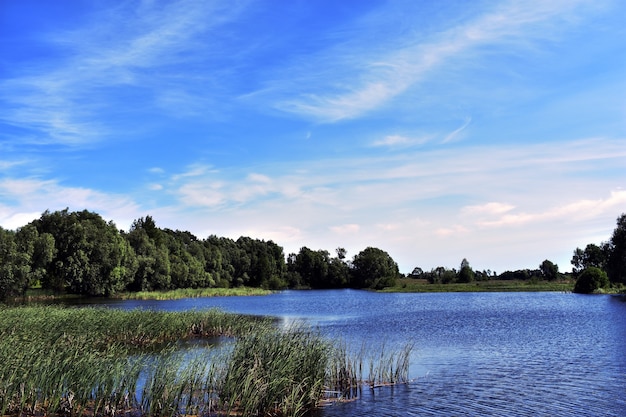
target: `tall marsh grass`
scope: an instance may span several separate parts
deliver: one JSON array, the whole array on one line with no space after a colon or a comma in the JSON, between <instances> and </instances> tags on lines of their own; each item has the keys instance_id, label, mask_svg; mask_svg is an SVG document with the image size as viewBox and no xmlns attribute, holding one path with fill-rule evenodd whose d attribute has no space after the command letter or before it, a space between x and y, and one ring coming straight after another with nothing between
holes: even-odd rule
<instances>
[{"instance_id":1,"label":"tall marsh grass","mask_svg":"<svg viewBox=\"0 0 626 417\"><path fill-rule=\"evenodd\" d=\"M240 296L267 295L272 293L272 291L259 288L245 287L238 287L234 288L199 288L195 289L189 288L179 289L164 291L147 291L120 293L113 296L113 298L143 300L167 300L189 298L224 296Z\"/></svg>"},{"instance_id":2,"label":"tall marsh grass","mask_svg":"<svg viewBox=\"0 0 626 417\"><path fill-rule=\"evenodd\" d=\"M352 398L363 383L364 354L351 355L346 346L333 344L312 329L299 325L279 330L272 321L209 310L172 313L140 310L126 311L108 309L41 307L0 307L0 415L29 416L41 415L84 416L112 416L128 412L138 417L191 415L301 416L316 406L331 392L340 392L339 398ZM383 353L367 360L370 365L370 386L406 381L410 348L398 353ZM178 340L219 335L236 336L228 348L218 349L205 344L186 350L175 345Z\"/></svg>"}]
</instances>

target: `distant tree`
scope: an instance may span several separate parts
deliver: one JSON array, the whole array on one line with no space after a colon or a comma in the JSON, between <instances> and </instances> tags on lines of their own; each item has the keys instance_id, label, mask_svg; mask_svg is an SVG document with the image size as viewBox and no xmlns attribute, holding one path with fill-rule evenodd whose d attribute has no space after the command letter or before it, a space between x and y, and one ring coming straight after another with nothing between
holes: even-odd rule
<instances>
[{"instance_id":1,"label":"distant tree","mask_svg":"<svg viewBox=\"0 0 626 417\"><path fill-rule=\"evenodd\" d=\"M410 278L419 279L420 277L421 279L424 274L424 272L422 268L420 267L415 267L409 275Z\"/></svg>"},{"instance_id":2,"label":"distant tree","mask_svg":"<svg viewBox=\"0 0 626 417\"><path fill-rule=\"evenodd\" d=\"M537 269L536 270L524 269L513 271L506 271L497 276L497 279L502 280L523 280L523 281L531 279L538 279L542 277L541 270Z\"/></svg>"},{"instance_id":3,"label":"distant tree","mask_svg":"<svg viewBox=\"0 0 626 417\"><path fill-rule=\"evenodd\" d=\"M610 284L606 273L597 267L588 267L580 273L579 277L578 277L573 291L576 293L590 294L599 289L607 287Z\"/></svg>"},{"instance_id":4,"label":"distant tree","mask_svg":"<svg viewBox=\"0 0 626 417\"><path fill-rule=\"evenodd\" d=\"M363 288L382 289L382 288L395 285L396 279L399 275L399 270L397 264L388 253L378 248L368 247L355 256L352 263L353 267L352 272L351 286L357 288Z\"/></svg>"},{"instance_id":5,"label":"distant tree","mask_svg":"<svg viewBox=\"0 0 626 417\"><path fill-rule=\"evenodd\" d=\"M617 220L617 226L614 231L609 244L609 253L606 270L609 280L614 283L626 283L626 214L622 214Z\"/></svg>"},{"instance_id":6,"label":"distant tree","mask_svg":"<svg viewBox=\"0 0 626 417\"><path fill-rule=\"evenodd\" d=\"M464 258L461 263L459 272L458 277L458 281L464 283L468 283L473 282L475 278L475 274L466 258Z\"/></svg>"},{"instance_id":7,"label":"distant tree","mask_svg":"<svg viewBox=\"0 0 626 417\"><path fill-rule=\"evenodd\" d=\"M539 270L541 271L541 275L543 279L552 281L557 279L558 275L558 265L557 265L546 259L539 266Z\"/></svg>"},{"instance_id":8,"label":"distant tree","mask_svg":"<svg viewBox=\"0 0 626 417\"><path fill-rule=\"evenodd\" d=\"M573 272L576 274L589 267L595 267L606 270L610 249L609 242L603 242L600 246L593 244L588 244L584 250L577 248L574 252L571 262L573 266Z\"/></svg>"}]
</instances>

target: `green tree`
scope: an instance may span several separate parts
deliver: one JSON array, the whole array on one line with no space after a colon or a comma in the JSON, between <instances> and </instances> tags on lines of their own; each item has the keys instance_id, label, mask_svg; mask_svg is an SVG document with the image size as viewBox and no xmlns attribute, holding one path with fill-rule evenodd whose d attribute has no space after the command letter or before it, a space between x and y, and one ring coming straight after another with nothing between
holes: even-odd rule
<instances>
[{"instance_id":1,"label":"green tree","mask_svg":"<svg viewBox=\"0 0 626 417\"><path fill-rule=\"evenodd\" d=\"M541 271L541 275L543 279L552 281L557 279L558 275L558 265L557 265L546 259L539 266L539 270Z\"/></svg>"},{"instance_id":2,"label":"green tree","mask_svg":"<svg viewBox=\"0 0 626 417\"><path fill-rule=\"evenodd\" d=\"M409 275L410 278L419 279L423 277L424 276L424 272L422 268L420 267L415 267Z\"/></svg>"},{"instance_id":3,"label":"green tree","mask_svg":"<svg viewBox=\"0 0 626 417\"><path fill-rule=\"evenodd\" d=\"M399 275L399 270L397 264L388 253L378 248L368 247L355 256L352 263L351 286L355 288L365 288L380 289L395 285L396 279Z\"/></svg>"},{"instance_id":4,"label":"green tree","mask_svg":"<svg viewBox=\"0 0 626 417\"><path fill-rule=\"evenodd\" d=\"M94 296L109 295L125 287L130 278L130 274L125 274L122 266L124 259L125 242L114 223L105 221L99 214L85 210L78 212L70 212L66 209L51 213L47 211L37 220L32 223L36 228L39 234L43 236L47 233L53 237L55 246L54 257L50 263L45 275L42 279L42 286L57 291L69 291L73 293ZM47 239L48 243L44 243L44 248L51 240Z\"/></svg>"},{"instance_id":5,"label":"green tree","mask_svg":"<svg viewBox=\"0 0 626 417\"><path fill-rule=\"evenodd\" d=\"M296 256L295 261L295 269L300 276L303 284L312 288L328 288L328 278L330 258L329 252L324 250L313 251L307 247L302 247Z\"/></svg>"},{"instance_id":6,"label":"green tree","mask_svg":"<svg viewBox=\"0 0 626 417\"><path fill-rule=\"evenodd\" d=\"M468 283L473 282L475 278L475 274L466 258L464 258L461 263L460 269L458 275L458 282L464 283Z\"/></svg>"},{"instance_id":7,"label":"green tree","mask_svg":"<svg viewBox=\"0 0 626 417\"><path fill-rule=\"evenodd\" d=\"M609 253L606 271L611 282L626 284L626 214L622 214L617 220L617 225L609 243Z\"/></svg>"},{"instance_id":8,"label":"green tree","mask_svg":"<svg viewBox=\"0 0 626 417\"><path fill-rule=\"evenodd\" d=\"M606 271L610 248L609 242L604 242L600 246L593 244L588 244L584 250L577 248L574 252L571 262L573 266L573 272L576 274L589 267L596 267Z\"/></svg>"},{"instance_id":9,"label":"green tree","mask_svg":"<svg viewBox=\"0 0 626 417\"><path fill-rule=\"evenodd\" d=\"M205 271L205 261L204 252L202 246L194 235L189 232L175 230L165 229L163 233L169 255L170 263L171 286L174 288L202 288L211 286L210 273Z\"/></svg>"},{"instance_id":10,"label":"green tree","mask_svg":"<svg viewBox=\"0 0 626 417\"><path fill-rule=\"evenodd\" d=\"M170 272L171 268L168 250L164 243L164 239L161 234L161 231L150 228L147 230L143 227L145 223L142 221L135 221L126 237L136 256L136 271L131 282L129 284L129 290L136 291L167 290L171 288L171 277Z\"/></svg>"},{"instance_id":11,"label":"green tree","mask_svg":"<svg viewBox=\"0 0 626 417\"><path fill-rule=\"evenodd\" d=\"M23 259L18 252L15 240L15 232L4 229L0 227L0 301L4 300L10 297L16 296L21 294L26 281L28 264Z\"/></svg>"},{"instance_id":12,"label":"green tree","mask_svg":"<svg viewBox=\"0 0 626 417\"><path fill-rule=\"evenodd\" d=\"M287 282L285 279L285 274L286 268L283 249L272 241L266 241L255 239L248 237L241 237L235 242L239 250L239 261L245 261L245 264L239 264L240 268L237 273L237 279L241 278L243 285L273 289L279 289L287 287Z\"/></svg>"},{"instance_id":13,"label":"green tree","mask_svg":"<svg viewBox=\"0 0 626 417\"><path fill-rule=\"evenodd\" d=\"M327 280L329 288L344 288L348 286L350 281L350 268L348 264L344 261L345 256L344 254L344 258L339 257L331 258L328 267L328 276Z\"/></svg>"},{"instance_id":14,"label":"green tree","mask_svg":"<svg viewBox=\"0 0 626 417\"><path fill-rule=\"evenodd\" d=\"M588 267L580 273L579 277L578 277L573 291L576 293L590 294L599 289L607 287L609 284L609 280L606 273L597 267Z\"/></svg>"}]
</instances>

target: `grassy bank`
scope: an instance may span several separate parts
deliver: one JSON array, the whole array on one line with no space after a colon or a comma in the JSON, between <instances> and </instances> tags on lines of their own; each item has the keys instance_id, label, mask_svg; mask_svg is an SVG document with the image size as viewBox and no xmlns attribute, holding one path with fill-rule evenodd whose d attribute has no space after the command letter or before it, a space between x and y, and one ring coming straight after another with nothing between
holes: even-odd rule
<instances>
[{"instance_id":1,"label":"grassy bank","mask_svg":"<svg viewBox=\"0 0 626 417\"><path fill-rule=\"evenodd\" d=\"M153 291L131 292L116 294L111 298L141 300L165 300L191 298L225 296L242 296L265 295L271 294L271 291L259 288L245 287L239 287L235 288L215 288L179 289L168 291Z\"/></svg>"},{"instance_id":2,"label":"grassy bank","mask_svg":"<svg viewBox=\"0 0 626 417\"><path fill-rule=\"evenodd\" d=\"M528 281L506 280L497 280L479 281L468 283L431 284L424 280L418 279L404 278L398 279L395 286L384 289L383 292L534 292L545 291L572 292L574 285L574 281Z\"/></svg>"},{"instance_id":3,"label":"grassy bank","mask_svg":"<svg viewBox=\"0 0 626 417\"><path fill-rule=\"evenodd\" d=\"M189 288L164 291L152 291L130 292L116 293L109 298L131 300L168 300L188 298L234 296L244 296L267 295L272 293L272 291L259 288L245 287L238 287L234 288ZM84 296L73 294L59 294L52 291L39 288L28 289L25 295L9 300L12 302L56 300L79 298L84 298Z\"/></svg>"},{"instance_id":4,"label":"grassy bank","mask_svg":"<svg viewBox=\"0 0 626 417\"><path fill-rule=\"evenodd\" d=\"M383 352L373 360L349 353L345 346L339 347L309 328L299 327L279 330L273 326L273 321L225 313L213 310L184 312L126 311L108 309L38 306L34 307L0 307L0 395L0 415L27 416L43 415L86 416L112 416L123 413L131 413L136 416L212 415L255 415L300 416L330 396L344 398L354 395L366 380L372 385L407 381L410 347L399 352ZM237 336L228 349L216 349L202 344L190 351L175 349L177 340L218 335ZM363 378L364 363L368 363L369 375Z\"/></svg>"}]
</instances>

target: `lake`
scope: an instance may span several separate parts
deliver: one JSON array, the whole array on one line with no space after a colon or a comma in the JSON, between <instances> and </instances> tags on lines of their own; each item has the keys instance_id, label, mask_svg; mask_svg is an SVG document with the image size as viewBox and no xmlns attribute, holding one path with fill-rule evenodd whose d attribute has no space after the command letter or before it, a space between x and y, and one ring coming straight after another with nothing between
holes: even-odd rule
<instances>
[{"instance_id":1,"label":"lake","mask_svg":"<svg viewBox=\"0 0 626 417\"><path fill-rule=\"evenodd\" d=\"M107 305L122 308L143 308L173 310L199 309L217 307L226 311L247 314L277 316L285 325L300 320L310 323L330 338L341 338L351 346L375 352L383 345L388 350L414 341L410 373L411 383L399 386L364 390L360 400L326 407L319 412L319 416L572 416L626 416L626 303L624 297L607 295L590 296L560 293L462 293L390 294L351 290L326 291L286 291L266 296L212 298L159 301L107 301Z\"/></svg>"}]
</instances>

